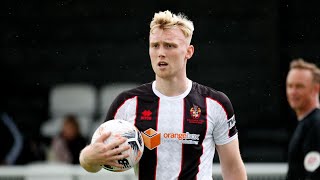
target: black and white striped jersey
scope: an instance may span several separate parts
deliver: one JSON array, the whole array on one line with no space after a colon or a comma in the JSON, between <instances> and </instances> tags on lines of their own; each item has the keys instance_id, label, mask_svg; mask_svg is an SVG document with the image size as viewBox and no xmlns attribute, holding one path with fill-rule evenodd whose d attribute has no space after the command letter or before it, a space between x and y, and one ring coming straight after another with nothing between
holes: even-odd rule
<instances>
[{"instance_id":1,"label":"black and white striped jersey","mask_svg":"<svg viewBox=\"0 0 320 180\"><path fill-rule=\"evenodd\" d=\"M143 133L145 145L145 149L142 157L139 163L139 180L174 180L178 179L185 180L208 180L212 179L212 167L215 150L215 146L228 143L237 138L237 130L235 124L235 118L233 108L231 102L225 94L194 82L190 81L187 89L182 95L171 97L165 96L155 89L155 81L140 86L134 89L123 92L115 99L110 108L107 115L106 120L115 119L121 119L126 120L132 123Z\"/></svg>"}]
</instances>

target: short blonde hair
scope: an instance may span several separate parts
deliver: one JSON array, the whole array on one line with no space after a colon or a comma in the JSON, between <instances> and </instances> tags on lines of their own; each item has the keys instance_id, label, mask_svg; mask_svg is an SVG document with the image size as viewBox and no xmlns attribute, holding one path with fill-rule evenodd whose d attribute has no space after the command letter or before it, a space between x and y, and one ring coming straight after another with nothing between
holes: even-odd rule
<instances>
[{"instance_id":1,"label":"short blonde hair","mask_svg":"<svg viewBox=\"0 0 320 180\"><path fill-rule=\"evenodd\" d=\"M193 36L194 27L193 22L187 18L188 17L181 13L180 13L177 15L168 10L164 11L161 11L157 13L155 13L153 18L150 24L150 33L156 28L165 29L170 28L175 26L179 28L180 28L186 38L188 38L191 42L192 34Z\"/></svg>"},{"instance_id":2,"label":"short blonde hair","mask_svg":"<svg viewBox=\"0 0 320 180\"><path fill-rule=\"evenodd\" d=\"M320 70L317 66L316 64L311 63L307 62L303 59L301 58L297 58L299 59L294 59L290 64L290 70L293 69L303 69L308 70L312 73L313 79L313 80L315 83L319 83L320 85Z\"/></svg>"}]
</instances>

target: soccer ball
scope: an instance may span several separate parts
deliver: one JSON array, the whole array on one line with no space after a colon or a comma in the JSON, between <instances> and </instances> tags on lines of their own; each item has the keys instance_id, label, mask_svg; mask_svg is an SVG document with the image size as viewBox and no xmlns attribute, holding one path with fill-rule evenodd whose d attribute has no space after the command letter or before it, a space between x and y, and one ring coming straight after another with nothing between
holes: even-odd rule
<instances>
[{"instance_id":1,"label":"soccer ball","mask_svg":"<svg viewBox=\"0 0 320 180\"><path fill-rule=\"evenodd\" d=\"M132 168L133 167L138 163L142 156L144 149L144 144L141 133L140 132L134 125L124 120L116 119L112 120L110 120L105 122L98 127L95 131L92 137L91 143L94 143L98 137L100 137L103 133L107 132L111 132L111 136L103 143L107 144L112 141L116 138L120 136L127 138L127 140L124 144L120 145L122 146L126 144L131 146L131 148L123 152L129 154L129 157L128 157L124 159L118 160L118 163L123 165L123 168L120 168L112 166L106 165L102 165L103 168L110 171L117 172L125 171Z\"/></svg>"}]
</instances>

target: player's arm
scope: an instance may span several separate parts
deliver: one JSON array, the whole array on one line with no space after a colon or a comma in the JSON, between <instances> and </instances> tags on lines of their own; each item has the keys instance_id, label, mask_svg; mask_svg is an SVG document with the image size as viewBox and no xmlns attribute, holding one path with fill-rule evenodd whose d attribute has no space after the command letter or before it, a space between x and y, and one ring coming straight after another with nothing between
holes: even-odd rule
<instances>
[{"instance_id":1,"label":"player's arm","mask_svg":"<svg viewBox=\"0 0 320 180\"><path fill-rule=\"evenodd\" d=\"M122 137L109 144L105 144L103 143L110 135L110 133L105 133L107 134L102 134L96 141L96 142L85 147L81 152L79 158L80 164L86 171L91 172L97 172L101 169L101 165L108 165L117 167L121 168L123 166L119 164L117 160L123 159L128 157L128 154L126 154L122 153L130 148L130 146L119 146L126 141L126 139Z\"/></svg>"},{"instance_id":2,"label":"player's arm","mask_svg":"<svg viewBox=\"0 0 320 180\"><path fill-rule=\"evenodd\" d=\"M117 164L117 160L125 158L129 156L125 154L119 156L119 152L120 153L130 148L126 146L119 148L119 145L125 142L124 138L107 145L103 143L110 135L111 134L105 134L98 138L95 143L92 144L85 147L81 152L79 157L80 163L80 164L83 168L89 172L97 172L101 169L101 165L108 165L117 167L121 168L123 166L118 163ZM119 114L118 110L122 103L123 105L123 100L122 96L119 95L113 102L110 107L107 113L107 115L105 121L110 120L116 118L114 117L117 111L119 115L125 115L122 109ZM119 117L117 118L124 119L120 117Z\"/></svg>"},{"instance_id":3,"label":"player's arm","mask_svg":"<svg viewBox=\"0 0 320 180\"><path fill-rule=\"evenodd\" d=\"M304 159L304 165L306 177L306 179L318 179L320 176L320 128L320 122L316 122L309 130L305 143L303 147Z\"/></svg>"},{"instance_id":4,"label":"player's arm","mask_svg":"<svg viewBox=\"0 0 320 180\"><path fill-rule=\"evenodd\" d=\"M223 179L226 180L236 180L234 179L241 180L246 180L247 178L245 167L240 155L238 139L235 139L230 142L226 144L221 145L217 145L216 149L218 153L222 172Z\"/></svg>"}]
</instances>

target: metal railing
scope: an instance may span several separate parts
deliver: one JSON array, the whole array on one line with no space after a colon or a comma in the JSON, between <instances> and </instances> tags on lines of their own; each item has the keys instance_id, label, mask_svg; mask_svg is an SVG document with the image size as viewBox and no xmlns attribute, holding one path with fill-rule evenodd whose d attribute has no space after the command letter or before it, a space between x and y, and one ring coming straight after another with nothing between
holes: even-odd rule
<instances>
[{"instance_id":1,"label":"metal railing","mask_svg":"<svg viewBox=\"0 0 320 180\"><path fill-rule=\"evenodd\" d=\"M88 180L86 179L95 180L136 180L137 178L134 174L133 170L129 170L124 172L119 173L102 170L97 173L89 173L84 170L79 166L69 165L63 164L41 163L36 164L32 164L23 166L0 166L0 180ZM285 180L285 177L287 169L287 164L283 163L246 163L245 165L249 180ZM213 176L214 180L222 180L221 174L221 170L219 164L214 164L213 171Z\"/></svg>"}]
</instances>

